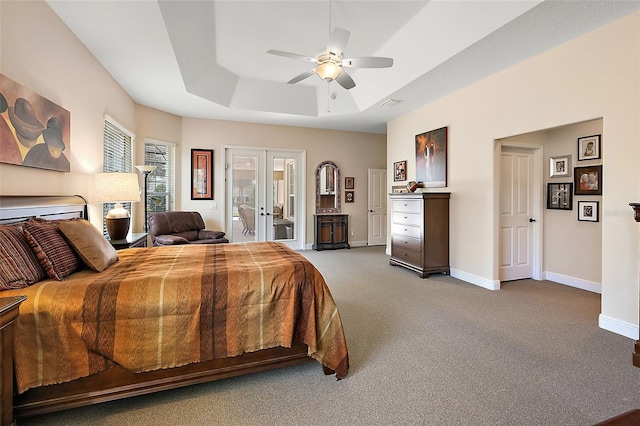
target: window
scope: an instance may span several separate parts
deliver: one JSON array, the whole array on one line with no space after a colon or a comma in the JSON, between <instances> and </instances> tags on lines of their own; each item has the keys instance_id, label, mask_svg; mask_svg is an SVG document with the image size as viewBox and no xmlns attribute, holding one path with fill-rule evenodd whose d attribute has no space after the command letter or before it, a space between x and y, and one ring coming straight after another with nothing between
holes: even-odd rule
<instances>
[{"instance_id":1,"label":"window","mask_svg":"<svg viewBox=\"0 0 640 426\"><path fill-rule=\"evenodd\" d=\"M147 182L147 212L162 212L175 210L175 144L149 139L145 139L145 153L144 164L157 166L154 172L148 175Z\"/></svg>"},{"instance_id":2,"label":"window","mask_svg":"<svg viewBox=\"0 0 640 426\"><path fill-rule=\"evenodd\" d=\"M112 118L105 116L104 121L103 172L122 172L133 173L133 151L134 135L116 122ZM103 203L103 217L105 217L108 211L113 207L113 203ZM122 203L123 207L131 213L131 202ZM103 220L103 234L107 236L106 225Z\"/></svg>"}]
</instances>

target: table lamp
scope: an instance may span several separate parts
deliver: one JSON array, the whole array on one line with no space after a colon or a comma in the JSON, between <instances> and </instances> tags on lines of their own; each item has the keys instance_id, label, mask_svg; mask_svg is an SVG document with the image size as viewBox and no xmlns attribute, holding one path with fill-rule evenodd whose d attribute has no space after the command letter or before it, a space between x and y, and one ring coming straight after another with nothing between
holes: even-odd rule
<instances>
[{"instance_id":1,"label":"table lamp","mask_svg":"<svg viewBox=\"0 0 640 426\"><path fill-rule=\"evenodd\" d=\"M144 218L144 231L147 232L148 230L147 214L148 209L147 186L147 181L148 175L154 171L158 167L153 165L136 165L135 168L139 170L144 176L144 201L145 205Z\"/></svg>"},{"instance_id":2,"label":"table lamp","mask_svg":"<svg viewBox=\"0 0 640 426\"><path fill-rule=\"evenodd\" d=\"M130 216L128 211L122 207L122 202L135 202L140 201L140 193L139 189L138 178L135 173L126 173L114 172L112 173L99 173L95 175L96 202L114 202L115 206L105 215L107 231L111 240L121 240L126 239L130 226Z\"/></svg>"}]
</instances>

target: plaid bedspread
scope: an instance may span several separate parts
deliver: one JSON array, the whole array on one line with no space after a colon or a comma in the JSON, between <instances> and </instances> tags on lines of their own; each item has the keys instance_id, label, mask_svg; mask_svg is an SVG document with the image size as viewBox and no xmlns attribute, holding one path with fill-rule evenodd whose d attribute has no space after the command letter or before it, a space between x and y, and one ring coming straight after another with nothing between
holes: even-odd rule
<instances>
[{"instance_id":1,"label":"plaid bedspread","mask_svg":"<svg viewBox=\"0 0 640 426\"><path fill-rule=\"evenodd\" d=\"M33 387L69 381L102 371L116 364L134 372L167 368L279 346L290 347L294 341L308 344L308 355L334 371L338 380L346 375L349 367L347 347L339 312L322 276L308 260L283 244L253 242L244 244L190 245L123 250L119 252L120 260L102 273L85 270L75 273L65 282L47 280L24 289L6 291L3 295L24 294L28 299L21 305L15 331L14 358L18 393Z\"/></svg>"}]
</instances>

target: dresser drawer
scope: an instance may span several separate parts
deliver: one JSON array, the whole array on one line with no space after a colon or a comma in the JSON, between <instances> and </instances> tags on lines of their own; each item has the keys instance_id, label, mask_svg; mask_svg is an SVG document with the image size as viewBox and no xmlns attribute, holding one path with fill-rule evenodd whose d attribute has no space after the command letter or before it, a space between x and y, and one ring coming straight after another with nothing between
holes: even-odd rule
<instances>
[{"instance_id":1,"label":"dresser drawer","mask_svg":"<svg viewBox=\"0 0 640 426\"><path fill-rule=\"evenodd\" d=\"M399 244L392 243L392 256L394 259L420 267L422 267L422 260L421 253L405 249L404 247L397 245Z\"/></svg>"},{"instance_id":2,"label":"dresser drawer","mask_svg":"<svg viewBox=\"0 0 640 426\"><path fill-rule=\"evenodd\" d=\"M422 204L422 200L392 200L392 211L398 212L421 213Z\"/></svg>"},{"instance_id":3,"label":"dresser drawer","mask_svg":"<svg viewBox=\"0 0 640 426\"><path fill-rule=\"evenodd\" d=\"M399 212L392 212L392 224L402 224L414 226L420 226L422 222L422 217L420 214Z\"/></svg>"},{"instance_id":4,"label":"dresser drawer","mask_svg":"<svg viewBox=\"0 0 640 426\"><path fill-rule=\"evenodd\" d=\"M422 236L420 227L397 224L393 224L391 230L393 236L405 236L420 239Z\"/></svg>"},{"instance_id":5,"label":"dresser drawer","mask_svg":"<svg viewBox=\"0 0 640 426\"><path fill-rule=\"evenodd\" d=\"M392 237L392 244L396 247L420 253L422 244L420 239L402 236L403 235L394 234Z\"/></svg>"}]
</instances>

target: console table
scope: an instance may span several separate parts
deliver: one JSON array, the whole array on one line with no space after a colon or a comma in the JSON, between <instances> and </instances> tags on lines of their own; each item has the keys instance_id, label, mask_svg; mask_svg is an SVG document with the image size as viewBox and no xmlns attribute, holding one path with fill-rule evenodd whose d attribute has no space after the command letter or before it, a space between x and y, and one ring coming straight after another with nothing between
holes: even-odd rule
<instances>
[{"instance_id":1,"label":"console table","mask_svg":"<svg viewBox=\"0 0 640 426\"><path fill-rule=\"evenodd\" d=\"M348 242L348 215L344 214L322 214L320 215L314 215L315 241L312 247L315 250L351 248Z\"/></svg>"}]
</instances>

